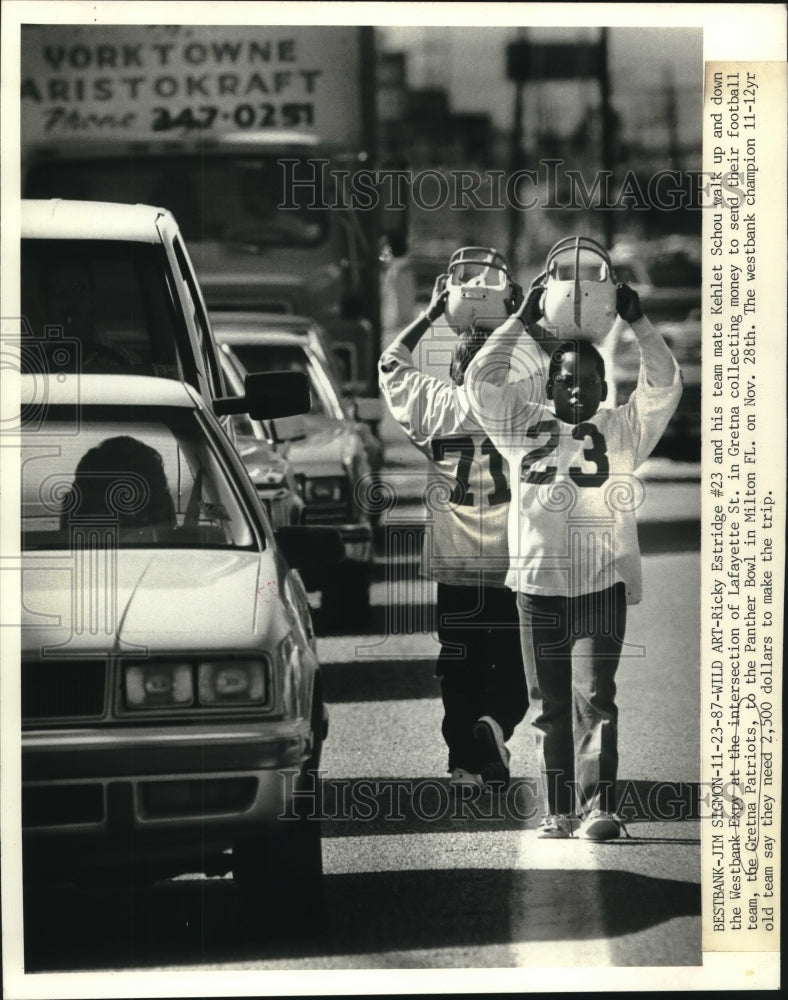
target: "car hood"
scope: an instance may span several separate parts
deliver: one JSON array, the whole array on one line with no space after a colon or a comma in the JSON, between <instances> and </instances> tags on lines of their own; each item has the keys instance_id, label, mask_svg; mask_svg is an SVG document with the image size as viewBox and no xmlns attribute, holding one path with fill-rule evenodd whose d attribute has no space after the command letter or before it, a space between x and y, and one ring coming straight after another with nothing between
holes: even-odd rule
<instances>
[{"instance_id":1,"label":"car hood","mask_svg":"<svg viewBox=\"0 0 788 1000\"><path fill-rule=\"evenodd\" d=\"M320 472L327 475L342 473L346 467L353 463L361 446L359 441L343 422L320 415L307 414L304 418L306 436L304 440L295 441L290 444L287 457L297 472L308 471L311 476Z\"/></svg>"},{"instance_id":2,"label":"car hood","mask_svg":"<svg viewBox=\"0 0 788 1000\"><path fill-rule=\"evenodd\" d=\"M57 551L31 553L23 559L23 605L22 630L24 651L36 655L64 655L107 651L245 648L260 645L261 635L282 628L279 622L282 612L274 556L270 550L263 553L225 550L120 549L100 560L83 555Z\"/></svg>"}]
</instances>

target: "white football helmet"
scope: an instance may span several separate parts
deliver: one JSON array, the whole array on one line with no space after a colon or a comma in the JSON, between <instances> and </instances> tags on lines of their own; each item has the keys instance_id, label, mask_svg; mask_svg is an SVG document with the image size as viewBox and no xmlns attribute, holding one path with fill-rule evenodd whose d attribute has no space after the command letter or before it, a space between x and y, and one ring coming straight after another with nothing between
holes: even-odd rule
<instances>
[{"instance_id":1,"label":"white football helmet","mask_svg":"<svg viewBox=\"0 0 788 1000\"><path fill-rule=\"evenodd\" d=\"M548 254L544 282L545 290L541 301L543 316L541 323L559 339L582 336L594 341L604 338L610 330L616 318L616 288L611 261L605 249L590 237L577 236L564 239L555 244Z\"/></svg>"},{"instance_id":2,"label":"white football helmet","mask_svg":"<svg viewBox=\"0 0 788 1000\"><path fill-rule=\"evenodd\" d=\"M445 308L445 315L448 322L458 333L469 329L493 329L502 323L510 313L511 308L513 279L504 256L494 248L472 247L459 248L450 259L446 288L448 292Z\"/></svg>"}]
</instances>

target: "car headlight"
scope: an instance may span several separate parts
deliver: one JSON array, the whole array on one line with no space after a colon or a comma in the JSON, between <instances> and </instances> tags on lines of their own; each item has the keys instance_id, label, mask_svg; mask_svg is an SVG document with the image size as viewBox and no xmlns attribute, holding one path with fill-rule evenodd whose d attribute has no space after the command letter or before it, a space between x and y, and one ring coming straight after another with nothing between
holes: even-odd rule
<instances>
[{"instance_id":1,"label":"car headlight","mask_svg":"<svg viewBox=\"0 0 788 1000\"><path fill-rule=\"evenodd\" d=\"M127 706L134 709L192 705L194 700L194 689L191 663L149 663L127 667L125 673L125 693Z\"/></svg>"},{"instance_id":2,"label":"car headlight","mask_svg":"<svg viewBox=\"0 0 788 1000\"><path fill-rule=\"evenodd\" d=\"M228 705L264 704L267 696L267 673L265 660L229 659L223 660L211 660L195 663L171 662L149 663L126 666L124 675L125 699L127 707L134 710L193 706L196 700L200 706L213 707Z\"/></svg>"},{"instance_id":3,"label":"car headlight","mask_svg":"<svg viewBox=\"0 0 788 1000\"><path fill-rule=\"evenodd\" d=\"M253 481L258 489L282 485L285 481L286 477L284 471L277 469L272 466L261 466L255 465L248 469L250 477Z\"/></svg>"},{"instance_id":4,"label":"car headlight","mask_svg":"<svg viewBox=\"0 0 788 1000\"><path fill-rule=\"evenodd\" d=\"M258 660L228 660L201 662L198 669L198 693L200 704L205 705L251 703L255 704L264 702L266 694L266 674L264 664Z\"/></svg>"},{"instance_id":5,"label":"car headlight","mask_svg":"<svg viewBox=\"0 0 788 1000\"><path fill-rule=\"evenodd\" d=\"M347 480L339 475L329 477L306 478L303 487L304 500L308 503L338 503L347 498Z\"/></svg>"}]
</instances>

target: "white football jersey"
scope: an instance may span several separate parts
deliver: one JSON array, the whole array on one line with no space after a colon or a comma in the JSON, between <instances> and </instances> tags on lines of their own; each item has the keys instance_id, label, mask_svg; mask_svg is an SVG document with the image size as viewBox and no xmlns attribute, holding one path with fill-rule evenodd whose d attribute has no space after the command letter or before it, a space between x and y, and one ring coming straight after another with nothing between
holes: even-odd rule
<instances>
[{"instance_id":1,"label":"white football jersey","mask_svg":"<svg viewBox=\"0 0 788 1000\"><path fill-rule=\"evenodd\" d=\"M676 366L672 385L661 388L649 386L642 369L637 388L625 405L612 409L600 409L592 419L574 425L562 422L546 404L523 408L522 400L506 390L485 397L485 407L477 412L494 445L505 461L512 494L508 530L511 565L505 584L518 592L556 596L575 596L602 590L623 581L629 605L641 601L642 586L636 515L646 493L635 472L655 446L677 406L682 389L680 373Z\"/></svg>"},{"instance_id":2,"label":"white football jersey","mask_svg":"<svg viewBox=\"0 0 788 1000\"><path fill-rule=\"evenodd\" d=\"M510 564L507 536L510 488L502 456L470 411L465 389L421 372L414 364L410 350L400 345L385 350L379 362L380 388L394 418L428 460L428 476L424 494L427 518L422 549L421 572L427 577L451 585L477 585L482 570L486 585L502 587ZM531 399L543 395L548 357L534 346L531 360L501 377L519 378L512 388L516 396Z\"/></svg>"}]
</instances>

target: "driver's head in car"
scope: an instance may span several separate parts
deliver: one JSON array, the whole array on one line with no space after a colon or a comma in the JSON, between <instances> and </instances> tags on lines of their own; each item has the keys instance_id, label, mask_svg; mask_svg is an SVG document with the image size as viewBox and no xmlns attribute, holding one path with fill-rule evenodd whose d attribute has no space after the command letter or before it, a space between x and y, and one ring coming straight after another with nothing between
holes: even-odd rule
<instances>
[{"instance_id":1,"label":"driver's head in car","mask_svg":"<svg viewBox=\"0 0 788 1000\"><path fill-rule=\"evenodd\" d=\"M64 496L60 514L61 529L80 524L91 526L115 526L123 532L127 541L152 541L169 537L176 524L176 513L160 453L144 442L127 435L121 435L105 439L83 455L76 468L73 483Z\"/></svg>"},{"instance_id":2,"label":"driver's head in car","mask_svg":"<svg viewBox=\"0 0 788 1000\"><path fill-rule=\"evenodd\" d=\"M66 336L87 336L88 341L94 338L95 332L94 320L95 286L92 271L87 262L79 258L67 258L50 262L45 271L47 315L48 322L62 328Z\"/></svg>"},{"instance_id":3,"label":"driver's head in car","mask_svg":"<svg viewBox=\"0 0 788 1000\"><path fill-rule=\"evenodd\" d=\"M79 341L79 359L76 370L102 374L118 374L128 372L134 367L136 359L122 345L112 341L102 330L96 318L96 285L91 261L80 256L50 258L43 269L47 326L62 330L62 338Z\"/></svg>"}]
</instances>

